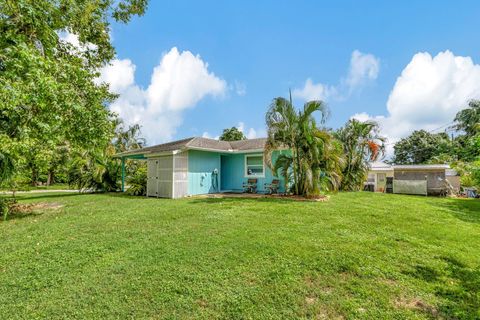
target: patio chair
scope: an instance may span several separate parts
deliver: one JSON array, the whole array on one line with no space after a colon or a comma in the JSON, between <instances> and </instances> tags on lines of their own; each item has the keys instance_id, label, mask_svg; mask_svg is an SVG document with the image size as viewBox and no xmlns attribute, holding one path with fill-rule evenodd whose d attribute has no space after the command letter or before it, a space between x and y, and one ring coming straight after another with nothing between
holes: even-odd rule
<instances>
[{"instance_id":1,"label":"patio chair","mask_svg":"<svg viewBox=\"0 0 480 320\"><path fill-rule=\"evenodd\" d=\"M250 193L256 193L257 189L257 179L248 179L246 183L245 181L243 184L243 192Z\"/></svg>"},{"instance_id":2,"label":"patio chair","mask_svg":"<svg viewBox=\"0 0 480 320\"><path fill-rule=\"evenodd\" d=\"M264 184L264 188L267 193L270 194L274 194L278 193L279 185L280 187L280 180L274 178L270 184L266 183Z\"/></svg>"}]
</instances>

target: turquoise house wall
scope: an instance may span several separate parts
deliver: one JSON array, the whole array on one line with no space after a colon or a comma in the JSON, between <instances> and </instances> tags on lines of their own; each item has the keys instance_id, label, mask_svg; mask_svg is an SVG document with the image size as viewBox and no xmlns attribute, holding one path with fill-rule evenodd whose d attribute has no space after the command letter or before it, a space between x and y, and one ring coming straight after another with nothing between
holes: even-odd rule
<instances>
[{"instance_id":1,"label":"turquoise house wall","mask_svg":"<svg viewBox=\"0 0 480 320\"><path fill-rule=\"evenodd\" d=\"M188 153L188 194L191 195L214 193L222 191L234 191L239 192L243 191L242 185L249 178L245 177L245 154L236 154L189 150ZM258 177L257 188L258 192L265 192L264 183L270 183L274 179L281 179L280 191L284 191L284 181L283 177L274 177L271 170L265 165L265 177ZM273 153L273 163L280 152ZM216 178L212 173L216 168L218 171L218 175ZM256 153L246 153L249 154L258 154ZM215 186L217 183L217 189Z\"/></svg>"},{"instance_id":2,"label":"turquoise house wall","mask_svg":"<svg viewBox=\"0 0 480 320\"><path fill-rule=\"evenodd\" d=\"M211 152L192 150L188 150L188 195L194 195L212 193L220 192L220 154L215 152ZM218 169L218 179L212 176L214 169ZM216 190L215 186L216 179L218 181Z\"/></svg>"},{"instance_id":3,"label":"turquoise house wall","mask_svg":"<svg viewBox=\"0 0 480 320\"><path fill-rule=\"evenodd\" d=\"M248 177L245 177L245 154L221 154L221 169L220 186L221 190L242 191L242 184L247 181ZM280 191L284 191L284 181L283 177L274 177L271 170L265 165L264 169L265 171L265 177L258 177L257 188L259 192L265 192L264 185L266 183L271 183L272 179L280 179L281 183ZM272 160L274 162L280 152L275 152ZM248 153L252 155L257 153Z\"/></svg>"}]
</instances>

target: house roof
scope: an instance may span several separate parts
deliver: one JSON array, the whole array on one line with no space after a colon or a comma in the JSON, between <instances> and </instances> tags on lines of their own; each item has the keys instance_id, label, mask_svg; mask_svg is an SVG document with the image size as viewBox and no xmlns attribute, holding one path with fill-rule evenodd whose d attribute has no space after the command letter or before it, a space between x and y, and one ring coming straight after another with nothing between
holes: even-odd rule
<instances>
[{"instance_id":1,"label":"house roof","mask_svg":"<svg viewBox=\"0 0 480 320\"><path fill-rule=\"evenodd\" d=\"M396 170L445 170L450 168L450 166L445 164L426 164L422 165L395 165L394 168Z\"/></svg>"},{"instance_id":2,"label":"house roof","mask_svg":"<svg viewBox=\"0 0 480 320\"><path fill-rule=\"evenodd\" d=\"M370 170L373 171L380 171L403 170L445 170L450 169L450 165L440 164L431 164L409 165L390 165L383 162L372 162L370 165Z\"/></svg>"},{"instance_id":3,"label":"house roof","mask_svg":"<svg viewBox=\"0 0 480 320\"><path fill-rule=\"evenodd\" d=\"M379 162L374 162L370 163L370 170L375 171L388 171L393 170L393 167L390 165L386 163L378 161Z\"/></svg>"},{"instance_id":4,"label":"house roof","mask_svg":"<svg viewBox=\"0 0 480 320\"><path fill-rule=\"evenodd\" d=\"M191 137L189 138L183 139L161 144L121 153L117 154L116 157L120 157L144 154L151 154L190 149L211 151L230 152L253 151L259 151L264 149L266 138L261 138L244 140L234 141L223 141L200 137Z\"/></svg>"}]
</instances>

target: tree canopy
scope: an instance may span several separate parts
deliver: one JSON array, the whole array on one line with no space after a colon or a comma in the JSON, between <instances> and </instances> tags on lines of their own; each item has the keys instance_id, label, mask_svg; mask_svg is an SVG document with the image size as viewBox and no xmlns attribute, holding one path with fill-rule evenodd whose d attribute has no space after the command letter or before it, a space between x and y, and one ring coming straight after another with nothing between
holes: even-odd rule
<instances>
[{"instance_id":1,"label":"tree canopy","mask_svg":"<svg viewBox=\"0 0 480 320\"><path fill-rule=\"evenodd\" d=\"M247 139L242 131L241 131L236 127L232 127L230 128L224 129L222 134L219 139L219 140L224 141L232 141L243 140Z\"/></svg>"},{"instance_id":2,"label":"tree canopy","mask_svg":"<svg viewBox=\"0 0 480 320\"><path fill-rule=\"evenodd\" d=\"M402 139L394 145L394 155L393 162L396 164L423 164L427 163L443 154L447 154L450 152L453 145L446 133L435 133L437 134L430 133L424 130L415 131L407 137Z\"/></svg>"},{"instance_id":3,"label":"tree canopy","mask_svg":"<svg viewBox=\"0 0 480 320\"><path fill-rule=\"evenodd\" d=\"M115 52L110 40L110 21L128 22L131 16L143 14L147 4L147 0L99 0L95 1L45 0L1 0L0 11L0 153L3 165L14 163L4 159L23 158L35 149L42 154L44 150L53 150L61 145L67 144L71 148L103 148L113 136L115 115L108 110L107 105L116 97L109 92L107 85L97 83L98 70L114 57ZM78 38L79 46L73 45L63 38L66 33Z\"/></svg>"},{"instance_id":4,"label":"tree canopy","mask_svg":"<svg viewBox=\"0 0 480 320\"><path fill-rule=\"evenodd\" d=\"M379 134L379 127L377 123L373 121L362 122L355 119L350 119L346 125L335 132L335 136L342 143L345 160L345 165L342 172L343 179L341 185L341 190L352 191L356 191L360 190L367 177L369 166L369 162L376 161L379 157L383 155L385 148L385 138Z\"/></svg>"},{"instance_id":5,"label":"tree canopy","mask_svg":"<svg viewBox=\"0 0 480 320\"><path fill-rule=\"evenodd\" d=\"M322 190L336 190L340 184L342 163L341 146L326 129L318 127L314 117L314 113L320 113L320 124L324 123L329 113L325 104L321 101L310 101L305 103L302 110L297 111L293 105L291 96L289 100L279 97L273 100L266 114L267 134L267 140L264 153L267 165L272 169L275 175L280 171L285 178L286 183L290 183L295 194L311 197L318 196ZM281 153L273 164L273 151L287 149L288 152Z\"/></svg>"},{"instance_id":6,"label":"tree canopy","mask_svg":"<svg viewBox=\"0 0 480 320\"><path fill-rule=\"evenodd\" d=\"M473 100L469 102L468 107L464 109L457 113L455 119L454 118L455 124L455 128L459 131L463 131L469 137L474 136L480 132L480 100Z\"/></svg>"},{"instance_id":7,"label":"tree canopy","mask_svg":"<svg viewBox=\"0 0 480 320\"><path fill-rule=\"evenodd\" d=\"M466 108L457 113L454 119L454 125L448 129L456 131L450 137L446 132L436 133L431 133L424 130L419 130L415 131L395 144L394 149L394 155L392 162L399 164L407 164L442 163L450 163L458 161L472 162L480 156L480 101L476 100L471 100Z\"/></svg>"}]
</instances>

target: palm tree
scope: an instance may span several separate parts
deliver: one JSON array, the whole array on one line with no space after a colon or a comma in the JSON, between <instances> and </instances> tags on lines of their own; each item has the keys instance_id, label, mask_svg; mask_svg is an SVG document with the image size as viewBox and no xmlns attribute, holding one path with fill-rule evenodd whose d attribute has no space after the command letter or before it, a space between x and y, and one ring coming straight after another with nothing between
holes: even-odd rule
<instances>
[{"instance_id":1,"label":"palm tree","mask_svg":"<svg viewBox=\"0 0 480 320\"><path fill-rule=\"evenodd\" d=\"M369 167L369 162L377 160L380 156L384 154L385 148L385 138L379 135L379 127L377 123L373 121L362 122L355 119L350 119L344 127L340 128L335 134L337 138L342 142L343 146L346 164L343 171L343 179L341 185L341 189L347 191L356 191L360 190L367 176Z\"/></svg>"},{"instance_id":2,"label":"palm tree","mask_svg":"<svg viewBox=\"0 0 480 320\"><path fill-rule=\"evenodd\" d=\"M464 131L469 138L479 133L480 129L480 100L471 100L468 105L468 108L462 110L457 113L454 121L455 123L454 128L459 131Z\"/></svg>"},{"instance_id":3,"label":"palm tree","mask_svg":"<svg viewBox=\"0 0 480 320\"><path fill-rule=\"evenodd\" d=\"M10 154L0 151L0 183L1 183L9 179L14 173L14 162L13 158Z\"/></svg>"},{"instance_id":4,"label":"palm tree","mask_svg":"<svg viewBox=\"0 0 480 320\"><path fill-rule=\"evenodd\" d=\"M318 128L313 114L318 111L321 115L320 123L324 124L328 116L328 110L323 102L317 100L306 102L302 110L296 112L290 95L289 100L280 97L273 100L266 114L266 122L268 129L267 140L265 148L265 155L266 163L276 175L279 170L287 182L291 182L294 194L312 196L318 195L322 189L336 189L341 178L341 147L325 129ZM273 165L272 158L274 150L288 149L288 153L281 153Z\"/></svg>"},{"instance_id":5,"label":"palm tree","mask_svg":"<svg viewBox=\"0 0 480 320\"><path fill-rule=\"evenodd\" d=\"M141 127L139 124L135 124L128 127L126 130L122 120L118 119L116 125L115 136L113 140L113 144L117 152L122 152L137 149L143 148L146 144L146 140L140 136L141 132Z\"/></svg>"},{"instance_id":6,"label":"palm tree","mask_svg":"<svg viewBox=\"0 0 480 320\"><path fill-rule=\"evenodd\" d=\"M117 191L120 189L121 165L114 159L112 157L115 153L115 149L112 145L108 145L105 150L99 150L92 152L86 151L80 152L72 157L68 174L69 184L75 186L80 190L102 191L107 192Z\"/></svg>"}]
</instances>

